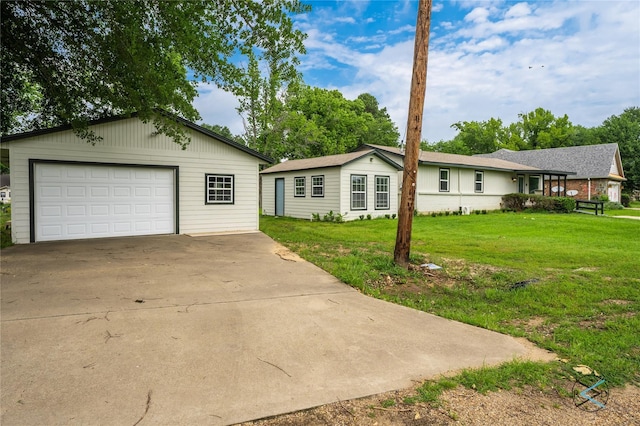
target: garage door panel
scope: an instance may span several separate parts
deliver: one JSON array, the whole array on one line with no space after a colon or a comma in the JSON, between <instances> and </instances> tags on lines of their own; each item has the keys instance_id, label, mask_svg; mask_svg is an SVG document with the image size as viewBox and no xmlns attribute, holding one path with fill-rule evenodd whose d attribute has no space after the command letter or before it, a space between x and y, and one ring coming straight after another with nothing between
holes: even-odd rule
<instances>
[{"instance_id":1,"label":"garage door panel","mask_svg":"<svg viewBox=\"0 0 640 426\"><path fill-rule=\"evenodd\" d=\"M35 203L36 237L37 241L169 233L175 232L174 211L174 170L130 167L44 163L35 165Z\"/></svg>"}]
</instances>

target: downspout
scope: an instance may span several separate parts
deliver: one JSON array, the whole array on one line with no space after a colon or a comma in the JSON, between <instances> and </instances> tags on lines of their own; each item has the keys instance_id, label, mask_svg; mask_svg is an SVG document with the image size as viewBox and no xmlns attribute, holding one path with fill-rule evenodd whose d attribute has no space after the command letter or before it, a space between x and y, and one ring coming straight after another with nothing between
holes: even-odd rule
<instances>
[{"instance_id":1,"label":"downspout","mask_svg":"<svg viewBox=\"0 0 640 426\"><path fill-rule=\"evenodd\" d=\"M591 178L588 178L588 200L591 200Z\"/></svg>"},{"instance_id":2,"label":"downspout","mask_svg":"<svg viewBox=\"0 0 640 426\"><path fill-rule=\"evenodd\" d=\"M461 210L462 206L462 194L460 185L461 183L460 168L458 168L458 185L459 203L459 210Z\"/></svg>"}]
</instances>

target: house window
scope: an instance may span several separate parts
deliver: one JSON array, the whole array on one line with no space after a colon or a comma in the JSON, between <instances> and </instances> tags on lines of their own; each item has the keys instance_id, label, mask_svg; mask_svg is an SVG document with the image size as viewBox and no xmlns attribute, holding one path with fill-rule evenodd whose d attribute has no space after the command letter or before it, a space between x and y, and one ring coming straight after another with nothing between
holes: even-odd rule
<instances>
[{"instance_id":1,"label":"house window","mask_svg":"<svg viewBox=\"0 0 640 426\"><path fill-rule=\"evenodd\" d=\"M351 175L351 210L366 210L366 175Z\"/></svg>"},{"instance_id":2,"label":"house window","mask_svg":"<svg viewBox=\"0 0 640 426\"><path fill-rule=\"evenodd\" d=\"M484 189L484 172L482 171L475 171L475 192L478 193L482 193Z\"/></svg>"},{"instance_id":3,"label":"house window","mask_svg":"<svg viewBox=\"0 0 640 426\"><path fill-rule=\"evenodd\" d=\"M536 192L537 191L541 189L540 186L540 176L536 175L532 175L534 176L529 176L529 193L531 194L535 194Z\"/></svg>"},{"instance_id":4,"label":"house window","mask_svg":"<svg viewBox=\"0 0 640 426\"><path fill-rule=\"evenodd\" d=\"M449 178L450 170L448 169L440 169L439 174L439 191L442 192L449 192Z\"/></svg>"},{"instance_id":5,"label":"house window","mask_svg":"<svg viewBox=\"0 0 640 426\"><path fill-rule=\"evenodd\" d=\"M390 180L389 176L375 176L376 183L375 194L376 209L390 209L390 192L389 188L390 184Z\"/></svg>"},{"instance_id":6,"label":"house window","mask_svg":"<svg viewBox=\"0 0 640 426\"><path fill-rule=\"evenodd\" d=\"M297 197L305 197L306 193L306 178L304 177L295 177L294 180L294 196Z\"/></svg>"},{"instance_id":7,"label":"house window","mask_svg":"<svg viewBox=\"0 0 640 426\"><path fill-rule=\"evenodd\" d=\"M312 176L311 179L312 180L311 185L312 192L311 196L314 197L323 197L324 195L324 177L325 176L322 175L318 176Z\"/></svg>"},{"instance_id":8,"label":"house window","mask_svg":"<svg viewBox=\"0 0 640 426\"><path fill-rule=\"evenodd\" d=\"M205 174L205 204L234 204L234 175Z\"/></svg>"}]
</instances>

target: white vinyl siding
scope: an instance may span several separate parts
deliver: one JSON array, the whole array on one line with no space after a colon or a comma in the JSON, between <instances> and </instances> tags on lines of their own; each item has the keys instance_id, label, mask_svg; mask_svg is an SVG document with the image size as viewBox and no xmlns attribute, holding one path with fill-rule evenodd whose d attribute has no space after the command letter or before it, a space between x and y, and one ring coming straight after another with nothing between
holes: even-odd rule
<instances>
[{"instance_id":1,"label":"white vinyl siding","mask_svg":"<svg viewBox=\"0 0 640 426\"><path fill-rule=\"evenodd\" d=\"M367 175L351 175L351 210L367 210Z\"/></svg>"},{"instance_id":2,"label":"white vinyl siding","mask_svg":"<svg viewBox=\"0 0 640 426\"><path fill-rule=\"evenodd\" d=\"M336 215L341 214L344 220L357 220L360 215L376 217L397 214L398 173L396 168L383 161L378 156L370 155L342 166L282 172L262 173L262 214L274 216L275 212L275 179L284 178L285 184L285 216L306 219L311 219L313 214L318 214L322 217L331 211ZM295 197L295 178L306 177L307 185L310 191L312 177L324 176L324 197ZM351 175L366 176L366 210L351 210ZM389 175L389 188L390 194L389 209L383 211L375 210L375 176Z\"/></svg>"},{"instance_id":3,"label":"white vinyl siding","mask_svg":"<svg viewBox=\"0 0 640 426\"><path fill-rule=\"evenodd\" d=\"M137 117L95 125L91 128L102 140L93 145L75 136L71 130L45 134L3 143L3 148L9 148L11 163L11 179L13 192L12 209L12 230L14 242L25 243L30 242L29 207L29 159L112 163L141 166L145 165L177 167L178 176L178 206L179 210L178 229L183 234L242 231L258 230L258 165L261 160L236 148L195 131L190 132L191 141L185 151L171 139L163 134L157 134L154 125L142 123ZM212 173L234 175L234 204L207 205L204 198L205 188L204 174Z\"/></svg>"}]
</instances>

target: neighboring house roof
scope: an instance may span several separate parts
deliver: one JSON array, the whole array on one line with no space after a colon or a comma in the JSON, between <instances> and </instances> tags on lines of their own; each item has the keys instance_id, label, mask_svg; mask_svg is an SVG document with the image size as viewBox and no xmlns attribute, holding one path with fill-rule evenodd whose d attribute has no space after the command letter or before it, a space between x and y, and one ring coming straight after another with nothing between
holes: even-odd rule
<instances>
[{"instance_id":1,"label":"neighboring house roof","mask_svg":"<svg viewBox=\"0 0 640 426\"><path fill-rule=\"evenodd\" d=\"M397 170L402 170L402 167L379 152L375 150L364 150L349 153L304 159L292 160L285 161L262 171L262 174L293 171L332 167L343 166L367 155L372 154L379 158L393 167Z\"/></svg>"},{"instance_id":2,"label":"neighboring house roof","mask_svg":"<svg viewBox=\"0 0 640 426\"><path fill-rule=\"evenodd\" d=\"M539 168L549 168L573 171L572 179L599 178L608 178L618 180L625 180L618 145L617 143L604 144L534 150L516 151L502 149L490 154L480 154L475 157L496 158L516 162Z\"/></svg>"},{"instance_id":3,"label":"neighboring house roof","mask_svg":"<svg viewBox=\"0 0 640 426\"><path fill-rule=\"evenodd\" d=\"M426 151L421 151L419 157L419 164L426 164L444 166L452 166L466 168L475 168L489 170L498 170L518 172L534 172L564 175L573 173L559 169L541 168L496 158L485 158L472 156ZM372 148L404 157L404 153L401 148L368 144L362 146Z\"/></svg>"},{"instance_id":4,"label":"neighboring house roof","mask_svg":"<svg viewBox=\"0 0 640 426\"><path fill-rule=\"evenodd\" d=\"M214 132L182 118L160 111L160 113L168 115L186 127L190 129L214 138L228 145L245 152L266 162L271 163L275 160L246 146L238 143ZM1 137L0 142L6 142L29 138L30 137L48 134L72 129L74 128L69 124L45 129L41 129L28 132L9 135ZM136 113L125 116L119 116L109 117L97 120L89 121L90 126L137 117Z\"/></svg>"}]
</instances>

